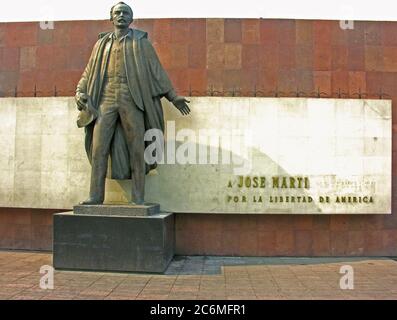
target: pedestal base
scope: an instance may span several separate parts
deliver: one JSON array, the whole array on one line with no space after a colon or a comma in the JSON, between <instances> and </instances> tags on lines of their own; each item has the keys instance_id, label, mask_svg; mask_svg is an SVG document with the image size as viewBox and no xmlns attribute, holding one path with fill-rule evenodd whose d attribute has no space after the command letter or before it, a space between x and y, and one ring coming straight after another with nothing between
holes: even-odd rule
<instances>
[{"instance_id":1,"label":"pedestal base","mask_svg":"<svg viewBox=\"0 0 397 320\"><path fill-rule=\"evenodd\" d=\"M131 205L128 204L124 205L112 205L105 204L101 205L78 205L73 207L74 214L89 215L94 215L117 216L148 216L158 214L160 213L160 205L158 204Z\"/></svg>"},{"instance_id":2,"label":"pedestal base","mask_svg":"<svg viewBox=\"0 0 397 320\"><path fill-rule=\"evenodd\" d=\"M170 213L162 213L150 216L115 216L76 214L72 212L54 214L53 266L57 269L66 269L108 271L146 272L161 273L165 271L174 255L175 242L174 227L174 215Z\"/></svg>"}]
</instances>

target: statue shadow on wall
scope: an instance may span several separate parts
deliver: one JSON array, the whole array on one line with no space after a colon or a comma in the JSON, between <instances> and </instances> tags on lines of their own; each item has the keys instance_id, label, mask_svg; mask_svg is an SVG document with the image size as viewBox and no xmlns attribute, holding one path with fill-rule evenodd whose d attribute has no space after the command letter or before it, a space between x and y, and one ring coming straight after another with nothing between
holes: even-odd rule
<instances>
[{"instance_id":1,"label":"statue shadow on wall","mask_svg":"<svg viewBox=\"0 0 397 320\"><path fill-rule=\"evenodd\" d=\"M243 175L248 176L264 176L267 180L265 188L238 188L238 177L233 170L240 167L245 159L231 151L200 144L196 144L195 164L159 164L156 170L152 170L147 176L146 180L145 203L159 203L163 211L190 213L252 213L256 214L265 213L271 214L312 213L321 213L321 209L313 202L304 204L304 208L301 213L299 209L303 204L291 203L270 203L263 198L263 203L252 203L252 196L257 194L256 201L261 193L267 198L271 195L288 195L288 190L284 189L274 190L271 185L271 176L292 177L287 171L271 158L256 148L249 148L247 154L251 160L253 170ZM130 201L131 180L108 180L105 202L118 204ZM207 163L211 162L208 155L218 153L219 164L198 164L200 148L207 150ZM311 195L305 188L293 189L293 195L307 198ZM231 164L222 164L222 151L230 155ZM176 151L183 143L175 140ZM243 202L243 195L246 195L248 202ZM227 186L231 180L232 187ZM233 196L232 200L227 196Z\"/></svg>"}]
</instances>

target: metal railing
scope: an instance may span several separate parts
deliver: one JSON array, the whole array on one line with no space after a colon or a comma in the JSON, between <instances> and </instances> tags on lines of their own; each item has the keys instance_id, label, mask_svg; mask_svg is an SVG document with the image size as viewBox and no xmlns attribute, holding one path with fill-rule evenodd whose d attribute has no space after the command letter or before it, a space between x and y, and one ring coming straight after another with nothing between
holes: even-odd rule
<instances>
[{"instance_id":1,"label":"metal railing","mask_svg":"<svg viewBox=\"0 0 397 320\"><path fill-rule=\"evenodd\" d=\"M322 91L319 86L315 91L305 92L298 88L294 91L282 91L277 87L273 90L269 91L265 91L255 85L252 90L244 91L237 87L225 90L216 90L213 85L210 85L207 90L203 91L195 90L190 85L188 90L176 90L181 94L187 96L208 96L212 97L216 96L225 97L304 97L327 98L341 98L376 99L390 99L391 95L384 92L380 87L378 92L371 93L363 92L360 87L357 92L343 92L340 88L335 92L329 93ZM69 96L75 96L75 90L59 90L56 86L50 91L37 90L37 86L35 85L32 91L19 91L17 86L13 91L0 91L0 97L46 97Z\"/></svg>"}]
</instances>

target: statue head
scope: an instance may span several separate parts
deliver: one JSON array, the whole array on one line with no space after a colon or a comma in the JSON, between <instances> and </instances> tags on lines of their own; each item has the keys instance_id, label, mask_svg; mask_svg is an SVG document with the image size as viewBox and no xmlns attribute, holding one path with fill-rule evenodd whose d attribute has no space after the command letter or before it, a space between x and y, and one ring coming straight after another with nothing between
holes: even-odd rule
<instances>
[{"instance_id":1,"label":"statue head","mask_svg":"<svg viewBox=\"0 0 397 320\"><path fill-rule=\"evenodd\" d=\"M110 21L112 21L114 26L117 28L124 29L129 27L133 20L133 12L130 6L123 2L119 2L111 8L110 13Z\"/></svg>"}]
</instances>

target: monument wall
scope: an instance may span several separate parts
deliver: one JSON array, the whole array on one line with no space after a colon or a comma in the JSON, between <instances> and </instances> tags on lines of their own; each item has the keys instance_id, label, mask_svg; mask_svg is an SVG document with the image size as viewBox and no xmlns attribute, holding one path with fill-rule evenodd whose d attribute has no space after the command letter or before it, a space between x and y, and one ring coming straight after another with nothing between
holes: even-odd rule
<instances>
[{"instance_id":1,"label":"monument wall","mask_svg":"<svg viewBox=\"0 0 397 320\"><path fill-rule=\"evenodd\" d=\"M150 203L159 203L164 211L177 213L250 214L391 214L391 100L294 98L192 97L190 105L192 112L190 117L182 117L170 102L163 101L166 134L155 139L164 139L165 150L157 169L151 172L146 179L145 200ZM76 121L78 112L73 98L0 98L0 168L3 181L0 187L0 207L16 207L42 209L71 209L89 194L90 166L84 147L84 130L77 128ZM130 199L131 182L126 180L107 180L106 203L127 203ZM147 155L158 145L152 144Z\"/></svg>"},{"instance_id":2,"label":"monument wall","mask_svg":"<svg viewBox=\"0 0 397 320\"><path fill-rule=\"evenodd\" d=\"M383 98L392 100L392 110L396 111L397 59L397 22L355 22L355 30L341 30L338 21L221 19L160 19L136 21L137 27L148 31L164 65L180 94L197 96L220 95L249 96L307 96L327 98ZM392 114L392 215L339 214L335 215L247 215L178 214L176 221L177 254L306 255L397 255L396 183L397 169L395 160L397 151L396 138L397 131L396 112ZM0 23L0 95L5 96L71 96L98 33L110 29L108 21L56 22L54 30L41 30L38 23ZM0 215L0 246L4 248L51 249L51 214L59 208L37 210L25 205L26 208L2 208Z\"/></svg>"}]
</instances>

